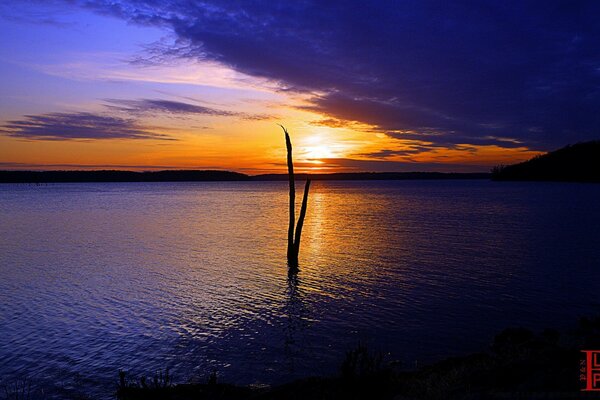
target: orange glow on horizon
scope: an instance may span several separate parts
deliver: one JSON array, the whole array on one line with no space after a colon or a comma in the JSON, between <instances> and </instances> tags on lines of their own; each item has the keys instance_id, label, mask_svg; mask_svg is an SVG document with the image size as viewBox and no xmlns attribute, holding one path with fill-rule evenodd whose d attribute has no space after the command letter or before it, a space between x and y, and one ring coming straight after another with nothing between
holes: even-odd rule
<instances>
[{"instance_id":1,"label":"orange glow on horizon","mask_svg":"<svg viewBox=\"0 0 600 400\"><path fill-rule=\"evenodd\" d=\"M431 142L389 136L374 126L357 123L331 123L331 117L306 110L307 99L301 95L281 93L259 80L253 81L244 80L242 86L236 86L239 76L225 73L221 75L218 88L214 88L209 101L197 101L191 96L185 97L185 103L222 110L222 114L201 114L147 113L137 115L137 123L149 132L166 136L169 140L155 138L133 139L79 139L51 140L40 138L23 138L0 135L0 169L114 169L137 170L182 169L221 169L253 174L286 172L284 138L277 123L283 123L292 135L296 168L299 172L327 173L346 172L395 171L394 162L405 163L410 170L419 171L426 164L439 164L442 171L462 170L469 168L485 172L494 165L519 162L540 154L525 147L502 148L496 145L478 146L465 144L443 149ZM111 109L107 109L106 104L82 103L77 105L71 104L48 112L95 113L122 118L130 118ZM4 121L18 120L20 115L12 115ZM182 101L178 96L171 96L171 100Z\"/></svg>"}]
</instances>

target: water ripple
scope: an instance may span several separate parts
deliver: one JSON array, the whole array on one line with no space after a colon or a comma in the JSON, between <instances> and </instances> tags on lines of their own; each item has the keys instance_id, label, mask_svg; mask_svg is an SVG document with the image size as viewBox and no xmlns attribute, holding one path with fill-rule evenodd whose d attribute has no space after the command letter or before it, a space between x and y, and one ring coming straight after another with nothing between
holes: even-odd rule
<instances>
[{"instance_id":1,"label":"water ripple","mask_svg":"<svg viewBox=\"0 0 600 400\"><path fill-rule=\"evenodd\" d=\"M97 398L112 398L118 368L124 368L134 375L169 367L178 381L203 380L214 367L225 381L240 383L276 383L311 374L333 374L344 352L362 339L411 365L415 359L428 360L484 348L494 332L511 324L538 327L568 322L596 307L600 269L600 211L590 199L598 199L599 185L491 183L478 182L314 182L302 245L300 274L289 282L285 264L287 194L285 182L232 183L60 184L35 187L20 185L0 185L0 375L4 383L27 375L43 386L49 398L77 398L80 390Z\"/></svg>"}]
</instances>

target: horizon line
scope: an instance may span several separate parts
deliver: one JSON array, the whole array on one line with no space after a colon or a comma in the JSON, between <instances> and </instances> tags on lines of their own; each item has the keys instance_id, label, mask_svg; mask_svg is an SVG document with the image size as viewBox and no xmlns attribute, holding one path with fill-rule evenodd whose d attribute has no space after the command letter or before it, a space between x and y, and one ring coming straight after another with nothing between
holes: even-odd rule
<instances>
[{"instance_id":1,"label":"horizon line","mask_svg":"<svg viewBox=\"0 0 600 400\"><path fill-rule=\"evenodd\" d=\"M121 169L112 169L108 168L94 169L4 169L0 169L0 173L75 173L73 172L86 173L117 172L141 174L146 173L175 172L216 172L237 174L252 177L271 175L278 175L287 176L288 172L270 172L253 174L225 169L185 169L173 167L172 168L143 170ZM295 175L327 175L350 174L444 174L476 175L487 174L491 174L491 169L487 171L473 171L469 172L449 171L427 171L421 170L399 171L370 171L366 170L354 171L320 172L299 172Z\"/></svg>"}]
</instances>

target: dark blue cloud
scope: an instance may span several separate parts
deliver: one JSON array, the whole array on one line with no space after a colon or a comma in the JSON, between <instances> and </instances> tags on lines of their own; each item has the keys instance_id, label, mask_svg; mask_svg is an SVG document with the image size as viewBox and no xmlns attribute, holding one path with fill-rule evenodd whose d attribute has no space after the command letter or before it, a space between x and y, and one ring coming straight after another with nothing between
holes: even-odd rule
<instances>
[{"instance_id":1,"label":"dark blue cloud","mask_svg":"<svg viewBox=\"0 0 600 400\"><path fill-rule=\"evenodd\" d=\"M179 47L170 51L170 55L216 60L245 73L279 81L286 89L318 94L308 108L326 115L329 120L356 121L371 124L395 137L424 134L436 143L498 144L507 146L510 142L488 138L514 138L536 149L548 149L568 143L597 137L600 127L600 52L597 47L600 42L600 2L594 1L434 1L420 0L398 1L338 1L216 0L212 1L170 0L86 0L79 4L95 11L120 17L135 23L168 27L177 34Z\"/></svg>"},{"instance_id":2,"label":"dark blue cloud","mask_svg":"<svg viewBox=\"0 0 600 400\"><path fill-rule=\"evenodd\" d=\"M39 115L29 115L20 120L9 121L0 127L0 133L9 136L33 140L48 140L99 139L147 139L174 140L169 136L152 132L147 128L141 126L134 120L82 112L76 113L51 113Z\"/></svg>"}]
</instances>

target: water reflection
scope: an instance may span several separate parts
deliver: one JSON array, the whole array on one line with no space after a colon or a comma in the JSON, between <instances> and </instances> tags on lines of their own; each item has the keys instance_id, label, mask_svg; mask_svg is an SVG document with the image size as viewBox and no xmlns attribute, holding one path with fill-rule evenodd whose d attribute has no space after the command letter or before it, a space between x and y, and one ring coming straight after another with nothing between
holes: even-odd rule
<instances>
[{"instance_id":1,"label":"water reflection","mask_svg":"<svg viewBox=\"0 0 600 400\"><path fill-rule=\"evenodd\" d=\"M40 375L50 384L77 373L87 378L86 391L98 399L111 388L119 368L147 374L167 366L180 381L195 376L205 377L216 367L221 380L239 383L275 383L306 375L334 373L345 351L362 339L409 363L484 347L492 334L508 325L555 326L557 320L569 325L576 316L589 310L600 281L600 209L590 200L600 197L600 185L491 183L479 182L314 182L303 233L299 273L286 275L287 182L234 183L96 184L50 185L34 189L8 185L0 187L0 338L0 377Z\"/></svg>"},{"instance_id":2,"label":"water reflection","mask_svg":"<svg viewBox=\"0 0 600 400\"><path fill-rule=\"evenodd\" d=\"M283 308L283 313L286 319L284 338L284 352L288 370L293 374L295 371L295 361L298 352L302 351L302 346L298 342L299 338L302 337L302 331L306 326L305 316L307 311L302 298L302 294L299 287L300 283L300 279L298 274L299 270L288 269L286 297L286 301Z\"/></svg>"}]
</instances>

